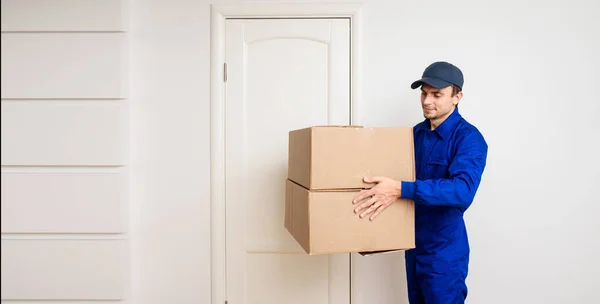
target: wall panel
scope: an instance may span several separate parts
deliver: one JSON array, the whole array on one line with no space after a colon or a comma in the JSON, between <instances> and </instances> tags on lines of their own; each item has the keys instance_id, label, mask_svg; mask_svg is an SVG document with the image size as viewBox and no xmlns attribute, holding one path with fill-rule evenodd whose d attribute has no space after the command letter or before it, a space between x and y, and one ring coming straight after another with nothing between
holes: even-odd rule
<instances>
[{"instance_id":1,"label":"wall panel","mask_svg":"<svg viewBox=\"0 0 600 304\"><path fill-rule=\"evenodd\" d=\"M120 240L2 240L2 263L1 273L2 299L21 300L51 300L55 299L66 300L95 300L122 299L124 295L124 287L126 270L124 241Z\"/></svg>"}]
</instances>

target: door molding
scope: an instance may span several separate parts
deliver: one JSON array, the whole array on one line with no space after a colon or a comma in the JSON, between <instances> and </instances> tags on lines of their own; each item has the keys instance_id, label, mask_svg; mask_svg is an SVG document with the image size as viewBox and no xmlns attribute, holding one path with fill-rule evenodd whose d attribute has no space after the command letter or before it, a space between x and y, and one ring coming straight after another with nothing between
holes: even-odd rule
<instances>
[{"instance_id":1,"label":"door molding","mask_svg":"<svg viewBox=\"0 0 600 304\"><path fill-rule=\"evenodd\" d=\"M225 20L232 18L349 18L351 25L351 65L350 124L356 124L361 120L359 115L362 102L361 93L361 45L362 2L351 3L305 4L298 3L288 4L247 3L218 5L211 5L211 51L210 79L211 99L210 103L211 119L210 129L211 135L210 192L211 224L211 304L224 304L226 299L226 249L225 230L226 226L225 201L225 124L224 87L225 29ZM340 267L351 266L350 255L343 261L330 261L331 267ZM351 285L351 276L349 272L347 279ZM353 297L349 294L349 303Z\"/></svg>"}]
</instances>

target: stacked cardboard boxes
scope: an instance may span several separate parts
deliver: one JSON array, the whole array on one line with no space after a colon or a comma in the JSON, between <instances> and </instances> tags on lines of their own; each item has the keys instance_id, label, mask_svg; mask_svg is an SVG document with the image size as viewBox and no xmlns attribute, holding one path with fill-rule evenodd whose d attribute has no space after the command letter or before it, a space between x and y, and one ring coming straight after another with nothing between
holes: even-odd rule
<instances>
[{"instance_id":1,"label":"stacked cardboard boxes","mask_svg":"<svg viewBox=\"0 0 600 304\"><path fill-rule=\"evenodd\" d=\"M414 248L414 204L411 200L401 199L397 200L372 221L367 218L361 218L352 211L358 206L352 204L353 199L363 190L374 186L363 181L364 176L384 176L397 180L415 181L414 149L412 128L366 128L358 126L318 126L289 131L289 144L288 177L286 183L285 227L309 255L357 252L365 255Z\"/></svg>"}]
</instances>

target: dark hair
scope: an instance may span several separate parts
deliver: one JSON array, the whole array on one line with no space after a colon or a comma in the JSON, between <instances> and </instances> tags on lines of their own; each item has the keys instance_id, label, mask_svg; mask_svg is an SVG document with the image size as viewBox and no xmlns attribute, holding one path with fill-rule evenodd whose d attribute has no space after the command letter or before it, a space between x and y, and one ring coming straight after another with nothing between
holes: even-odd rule
<instances>
[{"instance_id":1,"label":"dark hair","mask_svg":"<svg viewBox=\"0 0 600 304\"><path fill-rule=\"evenodd\" d=\"M461 89L458 86L454 85L452 85L452 95L450 96L454 96L457 95L460 91L461 93Z\"/></svg>"}]
</instances>

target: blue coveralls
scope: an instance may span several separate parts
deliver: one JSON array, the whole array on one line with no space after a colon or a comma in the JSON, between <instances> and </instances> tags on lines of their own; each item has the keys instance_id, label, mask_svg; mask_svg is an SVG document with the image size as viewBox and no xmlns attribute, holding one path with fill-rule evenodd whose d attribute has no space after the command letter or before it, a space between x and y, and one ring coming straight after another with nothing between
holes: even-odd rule
<instances>
[{"instance_id":1,"label":"blue coveralls","mask_svg":"<svg viewBox=\"0 0 600 304\"><path fill-rule=\"evenodd\" d=\"M402 182L402 197L415 200L415 216L416 248L405 252L409 300L410 304L447 304L464 303L467 293L466 279L467 275L470 249L463 214L471 204L478 188L486 163L488 145L481 133L461 116L457 109L439 126L432 132L428 119L414 126L414 135L416 170L416 182Z\"/></svg>"}]
</instances>

